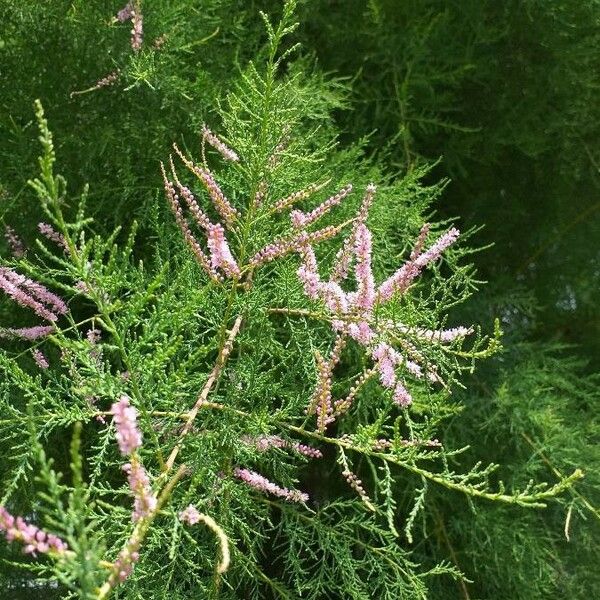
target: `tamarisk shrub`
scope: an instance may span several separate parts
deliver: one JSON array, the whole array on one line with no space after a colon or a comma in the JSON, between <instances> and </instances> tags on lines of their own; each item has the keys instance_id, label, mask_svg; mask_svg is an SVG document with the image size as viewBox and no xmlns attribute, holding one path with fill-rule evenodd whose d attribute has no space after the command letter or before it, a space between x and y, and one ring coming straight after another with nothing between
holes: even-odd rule
<instances>
[{"instance_id":1,"label":"tamarisk shrub","mask_svg":"<svg viewBox=\"0 0 600 600\"><path fill-rule=\"evenodd\" d=\"M64 178L54 173L55 151L40 102L36 107L43 149L40 177L31 181L46 221L37 247L2 269L7 295L52 324L34 333L13 334L14 342L44 354L47 368L36 370L22 352L1 352L3 444L11 450L3 476L0 528L10 542L21 542L37 559L22 566L59 586L65 597L94 598L424 598L430 575L463 576L447 563L421 567L411 561L410 543L430 485L474 499L537 508L581 477L578 470L551 487L534 483L510 492L491 478L496 465L454 471L457 453L435 437L441 421L460 409L448 399L462 372L499 349L499 329L489 338L470 326L448 327L448 309L470 295L475 284L456 228L441 224L422 225L421 213L437 192L421 188L415 179L376 189L355 164L358 153L336 156L313 115L307 115L302 76L283 73L283 62L295 49L285 45L293 25L294 2L287 2L277 26L264 17L268 40L265 67L250 64L218 112L221 128L202 129L200 158L179 142L160 166L167 203L154 224L155 254L135 262L135 224L123 241L119 228L106 239L96 236L85 210L85 189L76 211ZM395 199L410 192L427 200L405 206L411 233L394 245L385 240ZM54 464L63 464L67 453L71 477L60 476ZM31 505L26 500L34 488L40 498ZM71 435L70 452L63 452L63 439Z\"/></svg>"}]
</instances>

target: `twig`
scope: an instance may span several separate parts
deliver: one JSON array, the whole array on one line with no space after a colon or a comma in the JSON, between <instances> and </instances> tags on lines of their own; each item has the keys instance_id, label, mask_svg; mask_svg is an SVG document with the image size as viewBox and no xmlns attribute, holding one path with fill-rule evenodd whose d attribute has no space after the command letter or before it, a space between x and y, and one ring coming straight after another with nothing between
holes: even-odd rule
<instances>
[{"instance_id":1,"label":"twig","mask_svg":"<svg viewBox=\"0 0 600 600\"><path fill-rule=\"evenodd\" d=\"M201 406L205 403L210 392L213 386L217 380L231 352L233 346L233 342L239 331L242 323L242 317L240 314L236 319L232 328L228 336L219 353L217 360L192 409L188 414L187 420L182 429L179 440L171 452L165 464L164 471L167 474L172 468L186 436L192 428L195 419Z\"/></svg>"}]
</instances>

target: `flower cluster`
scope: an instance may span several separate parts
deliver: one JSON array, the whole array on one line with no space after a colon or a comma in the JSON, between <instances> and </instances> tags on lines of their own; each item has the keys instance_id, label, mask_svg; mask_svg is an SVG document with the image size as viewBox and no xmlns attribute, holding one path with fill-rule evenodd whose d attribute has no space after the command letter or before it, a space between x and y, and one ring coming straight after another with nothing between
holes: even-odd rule
<instances>
[{"instance_id":1,"label":"flower cluster","mask_svg":"<svg viewBox=\"0 0 600 600\"><path fill-rule=\"evenodd\" d=\"M200 265L214 281L220 281L223 275L232 278L238 278L241 274L240 269L230 249L223 226L218 223L212 223L208 217L200 208L191 190L179 181L172 160L170 162L173 181L168 180L163 163L161 166L166 194L171 208L187 243L190 247ZM204 184L217 210L229 229L240 214L230 203L221 190L211 173L207 170L192 164L177 150L186 163ZM207 238L207 245L210 256L205 253L193 233L183 213L180 199L185 202L198 227L205 231Z\"/></svg>"},{"instance_id":2,"label":"flower cluster","mask_svg":"<svg viewBox=\"0 0 600 600\"><path fill-rule=\"evenodd\" d=\"M49 364L47 359L43 353L38 349L32 350L32 355L37 366L41 369L45 369L49 368Z\"/></svg>"},{"instance_id":3,"label":"flower cluster","mask_svg":"<svg viewBox=\"0 0 600 600\"><path fill-rule=\"evenodd\" d=\"M218 151L226 161L238 162L240 157L221 140L205 125L202 126L202 137L203 141L208 143Z\"/></svg>"},{"instance_id":4,"label":"flower cluster","mask_svg":"<svg viewBox=\"0 0 600 600\"><path fill-rule=\"evenodd\" d=\"M463 327L447 330L410 329L406 325L378 317L377 310L397 295L403 294L426 266L440 258L443 252L456 241L460 233L454 227L444 234L428 249L423 250L429 231L428 224L423 227L408 261L378 287L375 282L372 270L372 235L366 223L369 209L375 193L375 186L369 184L351 231L337 255L329 281L323 281L320 277L315 253L311 244L307 243L300 250L302 262L297 275L310 299L322 301L331 314L331 324L337 335L333 351L328 361L318 353L316 357L318 381L308 412L317 412L318 427L322 431L335 417L348 409L358 389L374 371L364 373L345 399L331 402L331 374L339 360L341 351L347 340L352 339L365 348L372 359L382 385L392 391L394 401L403 408L412 402L411 395L397 372L400 367L408 374L419 379L425 376L432 381L441 381L436 368L428 363L412 344L404 342L400 351L393 347L391 339L410 331L420 338L431 343L449 343L467 335L473 331ZM356 291L345 291L340 284L346 278L353 263L356 282Z\"/></svg>"},{"instance_id":5,"label":"flower cluster","mask_svg":"<svg viewBox=\"0 0 600 600\"><path fill-rule=\"evenodd\" d=\"M129 486L134 496L134 509L132 515L132 520L136 521L154 512L157 506L157 499L151 489L149 478L144 468L136 458L132 458L131 462L124 465L123 469L127 474Z\"/></svg>"},{"instance_id":6,"label":"flower cluster","mask_svg":"<svg viewBox=\"0 0 600 600\"><path fill-rule=\"evenodd\" d=\"M22 258L25 254L25 246L22 240L17 234L14 229L7 225L5 228L5 233L4 235L12 255L16 258Z\"/></svg>"},{"instance_id":7,"label":"flower cluster","mask_svg":"<svg viewBox=\"0 0 600 600\"><path fill-rule=\"evenodd\" d=\"M59 246L62 247L65 252L68 252L68 246L65 237L61 234L56 231L52 226L46 223L40 222L38 224L38 228L41 234L45 236L49 240L55 243Z\"/></svg>"},{"instance_id":8,"label":"flower cluster","mask_svg":"<svg viewBox=\"0 0 600 600\"><path fill-rule=\"evenodd\" d=\"M122 455L127 456L131 454L141 446L142 442L142 436L137 426L137 412L135 408L130 405L129 399L126 395L122 395L119 400L112 405L111 411L116 428L116 438Z\"/></svg>"},{"instance_id":9,"label":"flower cluster","mask_svg":"<svg viewBox=\"0 0 600 600\"><path fill-rule=\"evenodd\" d=\"M54 330L54 326L46 326L38 325L38 326L18 328L8 328L0 329L0 337L6 337L17 338L25 340L32 341L48 335Z\"/></svg>"},{"instance_id":10,"label":"flower cluster","mask_svg":"<svg viewBox=\"0 0 600 600\"><path fill-rule=\"evenodd\" d=\"M140 461L137 452L142 443L142 436L137 424L137 410L130 405L129 397L122 394L118 401L112 404L111 411L116 429L116 438L122 455L130 458L130 462L126 463L122 468L127 475L128 483L134 499L134 506L131 517L134 522L151 515L157 510L158 501L151 488L149 477ZM113 588L118 582L122 582L132 573L134 563L139 559L139 542L138 538L132 538L128 544L120 553L114 565L109 584Z\"/></svg>"},{"instance_id":11,"label":"flower cluster","mask_svg":"<svg viewBox=\"0 0 600 600\"><path fill-rule=\"evenodd\" d=\"M181 521L190 525L194 525L201 521L201 513L191 504L178 514Z\"/></svg>"},{"instance_id":12,"label":"flower cluster","mask_svg":"<svg viewBox=\"0 0 600 600\"><path fill-rule=\"evenodd\" d=\"M8 541L17 541L24 544L24 553L35 555L38 553L51 553L64 554L67 549L67 544L56 535L47 533L33 525L24 521L20 516L16 518L7 511L4 507L0 506L0 531L3 531Z\"/></svg>"},{"instance_id":13,"label":"flower cluster","mask_svg":"<svg viewBox=\"0 0 600 600\"><path fill-rule=\"evenodd\" d=\"M131 518L136 521L150 514L156 509L157 499L152 491L149 478L135 451L142 445L142 436L137 425L137 410L129 404L129 399L126 395L122 395L119 400L112 405L111 410L116 428L116 437L122 456L130 456L130 462L125 464L122 468L126 472L130 489L134 497L134 509Z\"/></svg>"},{"instance_id":14,"label":"flower cluster","mask_svg":"<svg viewBox=\"0 0 600 600\"><path fill-rule=\"evenodd\" d=\"M126 580L132 573L134 564L139 560L139 542L135 537L121 551L114 563L113 569L108 581L108 585L112 588Z\"/></svg>"},{"instance_id":15,"label":"flower cluster","mask_svg":"<svg viewBox=\"0 0 600 600\"><path fill-rule=\"evenodd\" d=\"M250 470L242 468L234 468L234 475L243 481L249 486L259 491L266 492L289 501L296 502L307 502L309 498L308 494L302 492L281 487L270 481L262 475Z\"/></svg>"},{"instance_id":16,"label":"flower cluster","mask_svg":"<svg viewBox=\"0 0 600 600\"><path fill-rule=\"evenodd\" d=\"M142 14L139 0L135 2L131 0L118 12L116 18L119 22L124 23L130 20L132 21L131 39L130 43L134 52L138 52L141 48L143 40L143 16Z\"/></svg>"},{"instance_id":17,"label":"flower cluster","mask_svg":"<svg viewBox=\"0 0 600 600\"><path fill-rule=\"evenodd\" d=\"M297 442L286 440L276 435L265 435L256 437L248 436L244 436L241 438L244 443L253 447L260 452L264 452L272 448L283 448L290 449L298 453L311 458L322 458L323 455L321 451L311 446Z\"/></svg>"},{"instance_id":18,"label":"flower cluster","mask_svg":"<svg viewBox=\"0 0 600 600\"><path fill-rule=\"evenodd\" d=\"M46 320L52 322L56 321L59 315L65 314L68 310L66 305L63 300L51 292L41 284L27 278L6 267L0 267L0 288L15 301L22 306L32 309L37 315Z\"/></svg>"}]
</instances>

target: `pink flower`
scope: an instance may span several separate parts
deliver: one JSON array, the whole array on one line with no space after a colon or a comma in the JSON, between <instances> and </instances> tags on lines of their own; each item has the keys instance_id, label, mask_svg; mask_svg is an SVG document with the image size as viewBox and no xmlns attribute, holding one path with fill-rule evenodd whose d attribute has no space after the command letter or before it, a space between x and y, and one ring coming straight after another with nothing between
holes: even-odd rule
<instances>
[{"instance_id":1,"label":"pink flower","mask_svg":"<svg viewBox=\"0 0 600 600\"><path fill-rule=\"evenodd\" d=\"M352 185L348 184L336 194L326 200L310 212L308 213L304 213L298 210L294 210L290 215L293 227L298 228L298 229L307 227L320 218L341 202L345 197L349 195L352 189Z\"/></svg>"},{"instance_id":2,"label":"pink flower","mask_svg":"<svg viewBox=\"0 0 600 600\"><path fill-rule=\"evenodd\" d=\"M32 351L32 353L33 357L38 367L45 370L49 367L49 363L44 355L39 349L36 349Z\"/></svg>"},{"instance_id":3,"label":"pink flower","mask_svg":"<svg viewBox=\"0 0 600 600\"><path fill-rule=\"evenodd\" d=\"M279 436L275 435L266 435L257 437L243 436L242 441L246 444L254 446L259 452L264 452L272 448L286 448L291 449L302 455L313 458L322 458L322 452L319 450L310 446L296 442L292 442L285 440Z\"/></svg>"},{"instance_id":4,"label":"pink flower","mask_svg":"<svg viewBox=\"0 0 600 600\"><path fill-rule=\"evenodd\" d=\"M28 554L47 553L52 553L63 554L67 549L66 543L57 536L53 534L49 534L33 525L26 522L20 517L14 517L2 506L0 506L0 531L3 531L8 541L17 541L25 545L24 552Z\"/></svg>"},{"instance_id":5,"label":"pink flower","mask_svg":"<svg viewBox=\"0 0 600 600\"><path fill-rule=\"evenodd\" d=\"M190 525L195 525L201 520L201 516L198 510L190 503L183 511L179 513L179 517L181 521Z\"/></svg>"},{"instance_id":6,"label":"pink flower","mask_svg":"<svg viewBox=\"0 0 600 600\"><path fill-rule=\"evenodd\" d=\"M133 2L129 1L117 14L117 20L123 23L132 18L133 11Z\"/></svg>"},{"instance_id":7,"label":"pink flower","mask_svg":"<svg viewBox=\"0 0 600 600\"><path fill-rule=\"evenodd\" d=\"M211 264L212 268L221 268L228 277L240 277L241 273L239 268L230 250L229 246L225 237L225 233L223 227L219 224L211 224L207 233L207 242L211 257Z\"/></svg>"},{"instance_id":8,"label":"pink flower","mask_svg":"<svg viewBox=\"0 0 600 600\"><path fill-rule=\"evenodd\" d=\"M148 476L144 468L137 459L133 459L130 463L126 463L122 468L127 474L129 486L134 498L134 509L132 515L132 520L136 521L153 513L156 509L158 501L151 488Z\"/></svg>"},{"instance_id":9,"label":"pink flower","mask_svg":"<svg viewBox=\"0 0 600 600\"><path fill-rule=\"evenodd\" d=\"M371 311L375 300L375 284L372 272L371 264L372 242L371 233L364 223L357 226L355 237L355 246L354 250L356 258L356 265L355 272L358 287L354 304L357 308L366 311Z\"/></svg>"},{"instance_id":10,"label":"pink flower","mask_svg":"<svg viewBox=\"0 0 600 600\"><path fill-rule=\"evenodd\" d=\"M62 247L65 252L69 251L68 250L68 246L65 237L61 234L56 231L51 225L41 222L37 224L39 231L49 240L53 242Z\"/></svg>"},{"instance_id":11,"label":"pink flower","mask_svg":"<svg viewBox=\"0 0 600 600\"><path fill-rule=\"evenodd\" d=\"M412 282L420 273L424 267L438 259L444 251L456 241L459 235L458 229L452 228L440 237L432 247L428 250L418 254L414 251L410 260L385 281L383 282L378 291L378 295L381 301L386 301L392 298L394 294L404 292ZM422 245L424 237L421 235L418 242L418 246Z\"/></svg>"},{"instance_id":12,"label":"pink flower","mask_svg":"<svg viewBox=\"0 0 600 600\"><path fill-rule=\"evenodd\" d=\"M126 395L122 395L119 400L112 405L111 412L113 415L116 428L116 438L122 455L127 456L133 453L142 443L142 436L137 426L137 412L135 408L130 406L129 399Z\"/></svg>"},{"instance_id":13,"label":"pink flower","mask_svg":"<svg viewBox=\"0 0 600 600\"><path fill-rule=\"evenodd\" d=\"M234 468L234 475L251 487L257 490L277 496L289 501L298 502L307 502L309 498L308 494L296 490L292 490L278 486L259 474L248 469Z\"/></svg>"},{"instance_id":14,"label":"pink flower","mask_svg":"<svg viewBox=\"0 0 600 600\"><path fill-rule=\"evenodd\" d=\"M66 313L68 309L64 301L40 284L19 274L12 270L4 267L0 267L0 287L19 304L25 307L31 308L37 315L49 321L56 321L58 317L57 313L62 314Z\"/></svg>"},{"instance_id":15,"label":"pink flower","mask_svg":"<svg viewBox=\"0 0 600 600\"><path fill-rule=\"evenodd\" d=\"M223 157L226 160L234 162L238 162L240 157L223 142L204 124L202 128L202 133L203 139L216 149Z\"/></svg>"},{"instance_id":16,"label":"pink flower","mask_svg":"<svg viewBox=\"0 0 600 600\"><path fill-rule=\"evenodd\" d=\"M190 171L195 174L205 187L217 211L228 229L231 229L235 221L240 217L240 213L231 204L214 178L210 170L206 168L196 165L185 156L178 147L174 143L173 147L175 151Z\"/></svg>"},{"instance_id":17,"label":"pink flower","mask_svg":"<svg viewBox=\"0 0 600 600\"><path fill-rule=\"evenodd\" d=\"M26 340L31 341L47 336L56 329L52 326L32 326L34 327L12 328L7 328L0 331L0 337L5 337L9 336Z\"/></svg>"},{"instance_id":18,"label":"pink flower","mask_svg":"<svg viewBox=\"0 0 600 600\"><path fill-rule=\"evenodd\" d=\"M14 229L7 225L5 227L5 238L12 254L16 258L22 258L25 254L25 246L23 242L16 233Z\"/></svg>"},{"instance_id":19,"label":"pink flower","mask_svg":"<svg viewBox=\"0 0 600 600\"><path fill-rule=\"evenodd\" d=\"M140 1L136 3L135 9L131 11L132 26L130 43L133 51L137 53L141 48L143 40L143 16L141 12Z\"/></svg>"},{"instance_id":20,"label":"pink flower","mask_svg":"<svg viewBox=\"0 0 600 600\"><path fill-rule=\"evenodd\" d=\"M364 347L371 356L382 385L393 391L394 402L405 407L413 400L403 382L398 380L396 369L401 366L413 377L420 379L425 375L431 382L441 382L435 366L428 364L427 358L399 333L412 334L433 344L448 343L468 335L473 330L462 327L446 330L410 329L403 325L376 315L378 307L385 304L397 293L404 292L427 265L436 260L458 238L459 232L454 227L444 234L427 250L423 250L429 230L428 224L423 226L408 261L377 289L372 272L372 235L366 224L369 207L375 194L375 186L369 184L353 227L336 256L329 281L321 280L315 254L310 241L306 239L298 250L302 261L297 273L307 296L314 300L320 300L329 311L332 328L341 336L348 336ZM308 412L316 412L319 430L348 409L359 386L355 385L345 400L331 401L331 370L326 368L327 362L320 357L317 362L318 380ZM353 261L355 264L356 291L345 291L339 283L347 277ZM306 216L295 210L291 217L297 226L306 225ZM404 355L393 347L390 340L399 345Z\"/></svg>"},{"instance_id":21,"label":"pink flower","mask_svg":"<svg viewBox=\"0 0 600 600\"><path fill-rule=\"evenodd\" d=\"M393 399L399 406L404 407L409 406L412 402L412 398L409 392L408 392L401 381L397 381L394 388Z\"/></svg>"}]
</instances>

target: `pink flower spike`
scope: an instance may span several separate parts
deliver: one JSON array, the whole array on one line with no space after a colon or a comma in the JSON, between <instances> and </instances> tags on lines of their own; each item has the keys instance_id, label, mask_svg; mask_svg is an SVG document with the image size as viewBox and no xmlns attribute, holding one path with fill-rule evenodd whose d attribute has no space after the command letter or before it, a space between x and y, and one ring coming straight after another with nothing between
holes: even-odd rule
<instances>
[{"instance_id":1,"label":"pink flower spike","mask_svg":"<svg viewBox=\"0 0 600 600\"><path fill-rule=\"evenodd\" d=\"M459 235L459 230L452 228L438 239L434 245L428 250L420 254L413 259L406 263L380 286L378 293L380 300L384 302L388 300L396 293L403 293L420 273L424 267L438 259L445 250L456 241Z\"/></svg>"},{"instance_id":2,"label":"pink flower spike","mask_svg":"<svg viewBox=\"0 0 600 600\"><path fill-rule=\"evenodd\" d=\"M418 256L415 260L415 264L421 268L438 259L446 249L456 242L460 234L459 230L455 228L452 228L440 237L431 248Z\"/></svg>"},{"instance_id":3,"label":"pink flower spike","mask_svg":"<svg viewBox=\"0 0 600 600\"><path fill-rule=\"evenodd\" d=\"M235 468L233 474L244 482L249 486L259 491L266 492L292 502L307 502L309 498L308 494L296 490L292 490L278 486L256 472L247 469Z\"/></svg>"},{"instance_id":4,"label":"pink flower spike","mask_svg":"<svg viewBox=\"0 0 600 600\"><path fill-rule=\"evenodd\" d=\"M352 185L348 184L335 195L329 198L310 212L308 213L304 213L298 210L294 210L290 215L293 227L299 229L307 227L327 213L332 208L340 203L345 197L349 195L352 190Z\"/></svg>"},{"instance_id":5,"label":"pink flower spike","mask_svg":"<svg viewBox=\"0 0 600 600\"><path fill-rule=\"evenodd\" d=\"M421 228L419 235L410 256L410 260L413 261L417 258L422 251L427 237L429 233L430 227L429 223L425 223Z\"/></svg>"},{"instance_id":6,"label":"pink flower spike","mask_svg":"<svg viewBox=\"0 0 600 600\"><path fill-rule=\"evenodd\" d=\"M140 2L137 0L135 8L131 12L132 26L130 43L133 51L137 53L141 48L143 41L143 16L141 12Z\"/></svg>"},{"instance_id":7,"label":"pink flower spike","mask_svg":"<svg viewBox=\"0 0 600 600\"><path fill-rule=\"evenodd\" d=\"M264 452L272 448L287 448L295 451L308 457L315 458L320 458L323 456L321 451L313 447L296 442L290 442L276 435L265 435L263 436L254 437L248 436L243 436L242 441L247 444L253 446L260 452Z\"/></svg>"},{"instance_id":8,"label":"pink flower spike","mask_svg":"<svg viewBox=\"0 0 600 600\"><path fill-rule=\"evenodd\" d=\"M375 284L371 266L372 238L371 233L365 224L361 223L356 229L355 244L356 265L355 270L358 288L354 305L364 311L371 311L373 307L375 299Z\"/></svg>"},{"instance_id":9,"label":"pink flower spike","mask_svg":"<svg viewBox=\"0 0 600 600\"><path fill-rule=\"evenodd\" d=\"M207 232L207 242L211 255L211 265L213 269L217 268L221 268L228 277L235 278L240 277L241 273L237 263L232 255L228 244L225 237L225 233L223 227L219 224L211 224Z\"/></svg>"},{"instance_id":10,"label":"pink flower spike","mask_svg":"<svg viewBox=\"0 0 600 600\"><path fill-rule=\"evenodd\" d=\"M395 372L396 365L401 361L401 356L390 346L386 343L381 342L372 352L372 357L376 364L376 367L380 374L380 379L383 386L388 388L392 388L395 386L397 378Z\"/></svg>"},{"instance_id":11,"label":"pink flower spike","mask_svg":"<svg viewBox=\"0 0 600 600\"><path fill-rule=\"evenodd\" d=\"M133 12L133 3L134 2L130 1L118 12L116 17L119 22L123 23L131 19Z\"/></svg>"},{"instance_id":12,"label":"pink flower spike","mask_svg":"<svg viewBox=\"0 0 600 600\"><path fill-rule=\"evenodd\" d=\"M144 468L134 456L131 463L126 463L122 468L127 474L129 486L134 498L134 509L132 515L132 519L134 522L153 513L156 509L158 501L151 488L148 476Z\"/></svg>"},{"instance_id":13,"label":"pink flower spike","mask_svg":"<svg viewBox=\"0 0 600 600\"><path fill-rule=\"evenodd\" d=\"M120 399L112 405L111 412L113 415L116 428L116 436L121 454L125 456L131 455L142 443L142 436L137 426L137 410L129 404L129 398L125 395L121 395Z\"/></svg>"},{"instance_id":14,"label":"pink flower spike","mask_svg":"<svg viewBox=\"0 0 600 600\"><path fill-rule=\"evenodd\" d=\"M49 368L49 364L46 358L42 352L38 349L34 349L32 353L34 360L39 368L44 370L48 368Z\"/></svg>"},{"instance_id":15,"label":"pink flower spike","mask_svg":"<svg viewBox=\"0 0 600 600\"><path fill-rule=\"evenodd\" d=\"M12 255L16 258L22 258L25 254L25 246L23 242L16 233L14 229L7 225L5 227L5 238L7 242Z\"/></svg>"},{"instance_id":16,"label":"pink flower spike","mask_svg":"<svg viewBox=\"0 0 600 600\"><path fill-rule=\"evenodd\" d=\"M366 223L368 212L373 200L376 189L375 184L369 184L366 189L354 226L350 234L344 242L342 247L336 255L330 279L336 282L344 280L347 276L354 257L353 251L354 249L356 232L359 225Z\"/></svg>"},{"instance_id":17,"label":"pink flower spike","mask_svg":"<svg viewBox=\"0 0 600 600\"><path fill-rule=\"evenodd\" d=\"M68 246L65 237L61 234L56 231L52 226L46 223L40 222L38 224L38 228L41 234L45 236L49 240L55 243L59 246L62 247L65 252L68 252Z\"/></svg>"},{"instance_id":18,"label":"pink flower spike","mask_svg":"<svg viewBox=\"0 0 600 600\"><path fill-rule=\"evenodd\" d=\"M307 232L303 231L290 238L284 238L278 239L263 248L254 255L249 261L250 266L256 267L276 259L292 252L304 252L307 245L314 243L320 242L335 236L341 230L341 226L328 226L314 232Z\"/></svg>"},{"instance_id":19,"label":"pink flower spike","mask_svg":"<svg viewBox=\"0 0 600 600\"><path fill-rule=\"evenodd\" d=\"M0 288L16 302L22 306L30 308L39 316L51 322L58 320L58 316L49 310L42 304L33 298L22 289L9 280L10 270L0 268Z\"/></svg>"},{"instance_id":20,"label":"pink flower spike","mask_svg":"<svg viewBox=\"0 0 600 600\"><path fill-rule=\"evenodd\" d=\"M0 531L3 531L8 541L17 541L23 544L25 553L35 555L39 553L49 554L47 553L64 554L68 548L66 543L56 535L47 533L34 525L26 523L21 517L15 517L8 512L5 507L0 506Z\"/></svg>"},{"instance_id":21,"label":"pink flower spike","mask_svg":"<svg viewBox=\"0 0 600 600\"><path fill-rule=\"evenodd\" d=\"M181 521L190 525L195 525L201 520L201 516L198 510L191 504L178 514Z\"/></svg>"},{"instance_id":22,"label":"pink flower spike","mask_svg":"<svg viewBox=\"0 0 600 600\"><path fill-rule=\"evenodd\" d=\"M179 199L172 182L167 179L165 169L162 162L160 163L163 179L165 192L178 226L183 234L185 240L195 256L197 261L213 281L217 282L221 281L221 277L217 273L211 265L209 260L194 236L184 216Z\"/></svg>"},{"instance_id":23,"label":"pink flower spike","mask_svg":"<svg viewBox=\"0 0 600 600\"><path fill-rule=\"evenodd\" d=\"M219 152L223 157L226 160L234 162L239 162L239 156L232 150L221 140L204 124L202 128L202 133L203 139L207 142Z\"/></svg>"},{"instance_id":24,"label":"pink flower spike","mask_svg":"<svg viewBox=\"0 0 600 600\"><path fill-rule=\"evenodd\" d=\"M410 394L405 387L402 382L398 381L395 386L393 395L393 399L400 407L405 407L409 406L412 402L412 398Z\"/></svg>"},{"instance_id":25,"label":"pink flower spike","mask_svg":"<svg viewBox=\"0 0 600 600\"><path fill-rule=\"evenodd\" d=\"M223 220L228 229L231 229L235 221L240 217L240 213L234 208L226 197L218 184L215 180L210 170L196 165L185 156L175 143L173 147L175 151L182 160L186 166L204 185L217 211Z\"/></svg>"},{"instance_id":26,"label":"pink flower spike","mask_svg":"<svg viewBox=\"0 0 600 600\"><path fill-rule=\"evenodd\" d=\"M25 277L10 269L4 268L0 268L0 275L6 280L19 287L21 292L28 296L35 302L36 300L46 305L51 307L53 311L64 315L68 309L65 303L61 298L49 291L46 287L39 283ZM57 316L53 318L47 320L56 320Z\"/></svg>"},{"instance_id":27,"label":"pink flower spike","mask_svg":"<svg viewBox=\"0 0 600 600\"><path fill-rule=\"evenodd\" d=\"M0 337L12 337L32 341L48 335L56 329L52 326L34 326L32 327L0 329Z\"/></svg>"}]
</instances>

